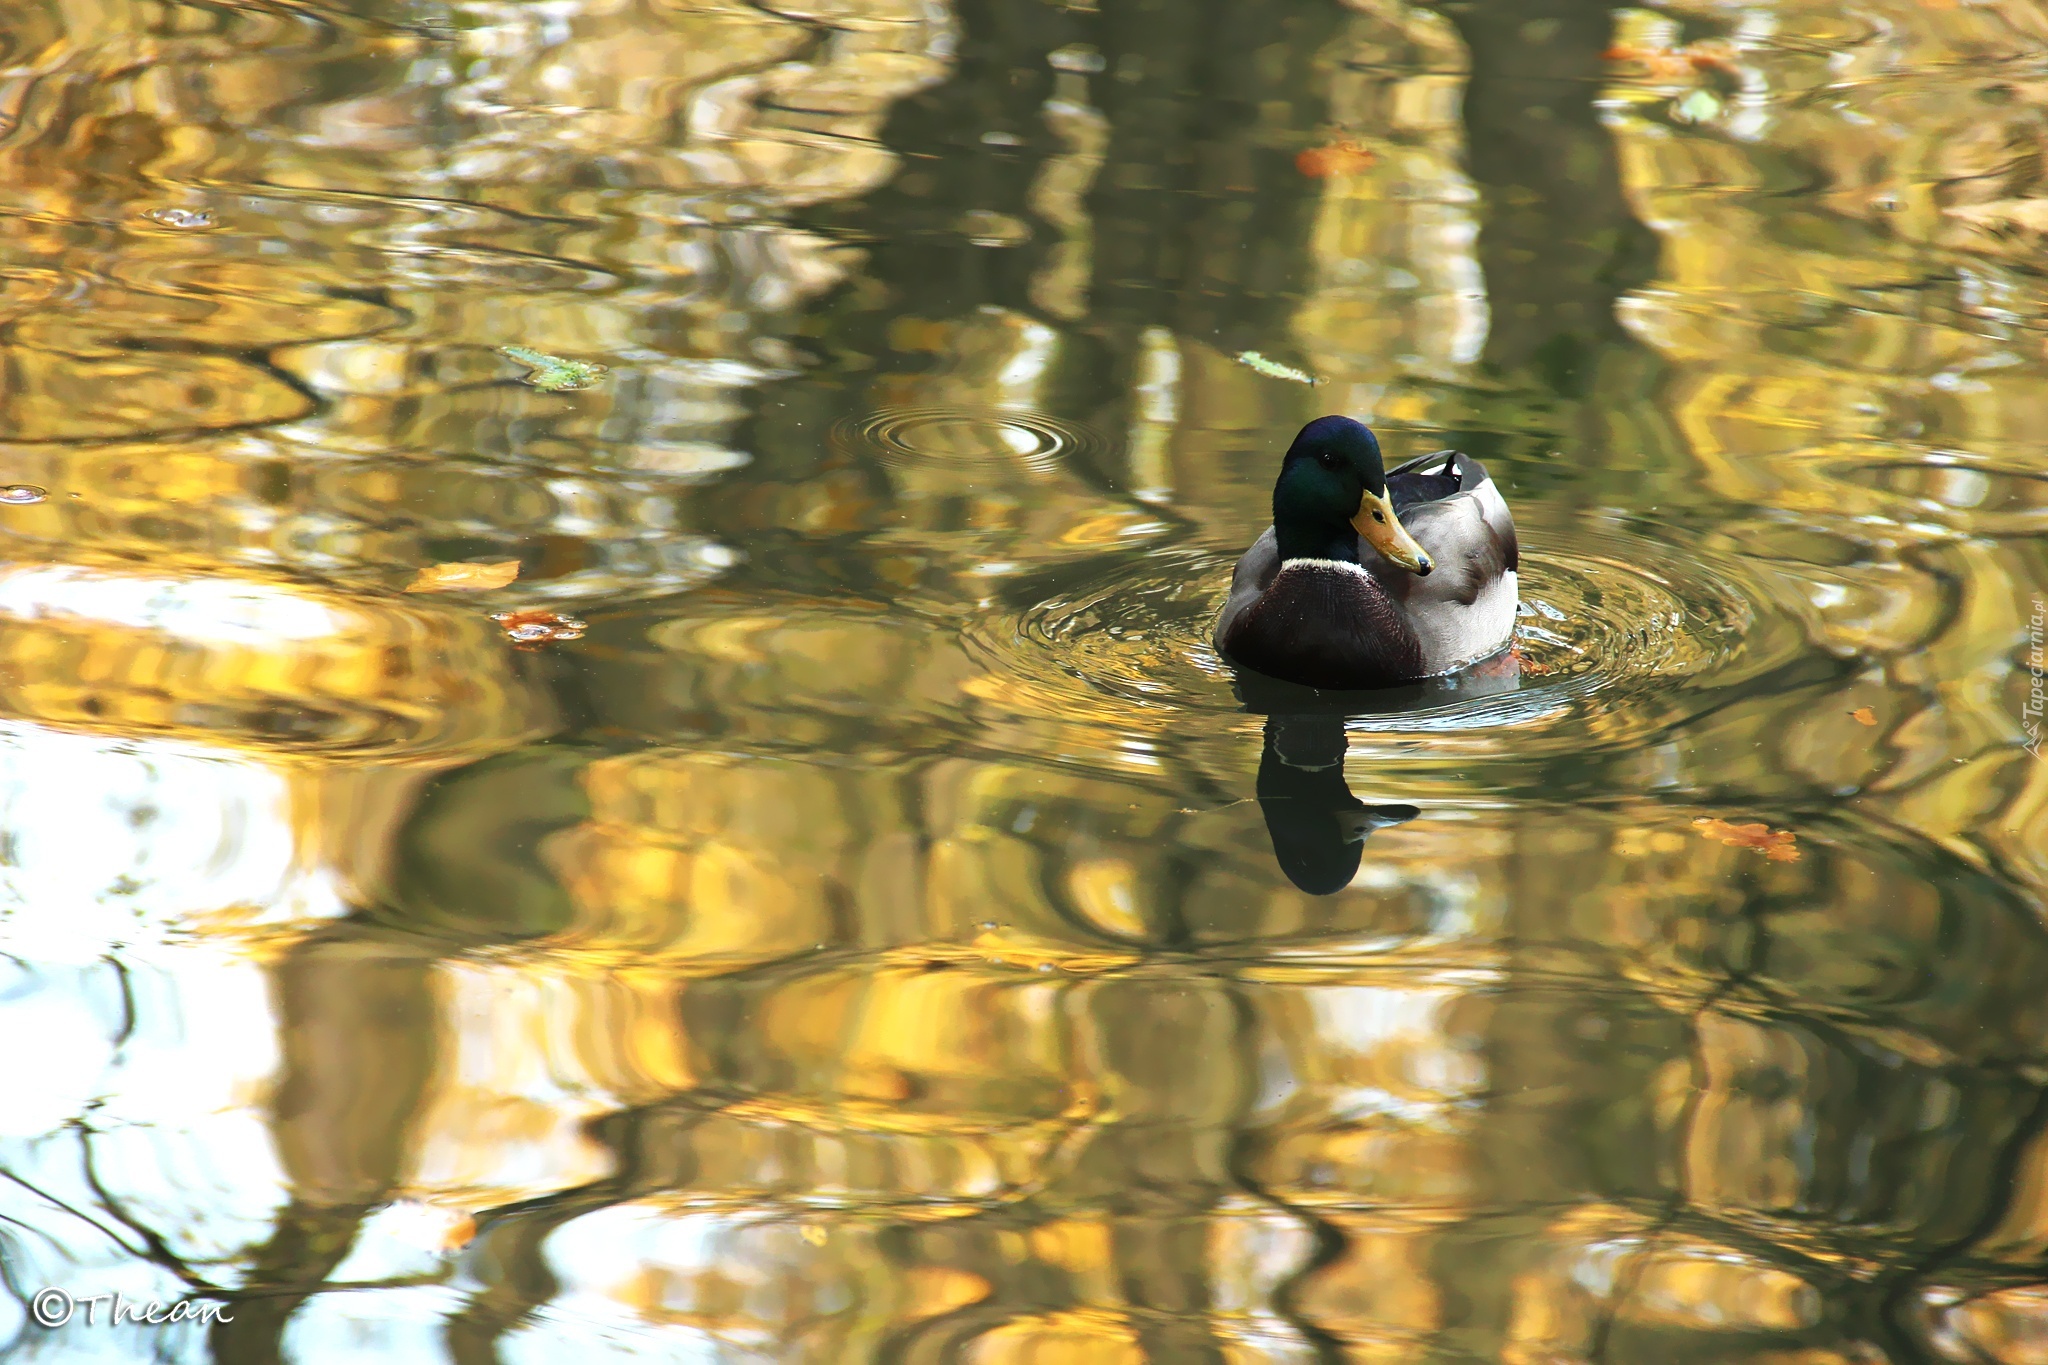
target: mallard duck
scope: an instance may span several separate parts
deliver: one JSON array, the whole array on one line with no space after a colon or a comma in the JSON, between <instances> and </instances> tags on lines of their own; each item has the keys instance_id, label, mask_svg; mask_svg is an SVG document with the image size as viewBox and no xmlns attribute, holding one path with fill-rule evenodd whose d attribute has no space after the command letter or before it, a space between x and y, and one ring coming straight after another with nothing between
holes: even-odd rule
<instances>
[{"instance_id":1,"label":"mallard duck","mask_svg":"<svg viewBox=\"0 0 2048 1365\"><path fill-rule=\"evenodd\" d=\"M1214 634L1215 648L1233 663L1271 677L1327 690L1371 689L1449 673L1499 652L1510 640L1517 612L1518 543L1508 508L1481 463L1460 452L1440 450L1386 473L1378 441L1368 427L1347 417L1327 416L1308 423L1292 442L1273 490L1273 523L1240 559Z\"/></svg>"}]
</instances>

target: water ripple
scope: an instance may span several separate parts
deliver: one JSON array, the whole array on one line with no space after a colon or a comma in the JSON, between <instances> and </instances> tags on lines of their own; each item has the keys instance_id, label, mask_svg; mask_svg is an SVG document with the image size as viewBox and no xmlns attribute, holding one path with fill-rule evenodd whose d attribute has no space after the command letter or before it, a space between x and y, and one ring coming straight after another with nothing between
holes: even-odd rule
<instances>
[{"instance_id":1,"label":"water ripple","mask_svg":"<svg viewBox=\"0 0 2048 1365\"><path fill-rule=\"evenodd\" d=\"M893 466L1016 467L1039 471L1102 449L1102 439L1090 431L1040 412L937 407L887 409L861 420L843 422L833 431L834 444L847 453L868 456Z\"/></svg>"},{"instance_id":2,"label":"water ripple","mask_svg":"<svg viewBox=\"0 0 2048 1365\"><path fill-rule=\"evenodd\" d=\"M1739 567L1670 535L1654 540L1636 531L1584 520L1571 528L1537 529L1525 536L1521 586L1522 610L1512 658L1411 687L1328 696L1318 705L1364 716L1363 730L1388 732L1517 730L1516 744L1562 748L1626 744L1712 704L1728 673L1747 675L1794 642L1790 624L1769 607L1769 595ZM996 612L968 625L967 644L990 668L1019 677L1018 705L1053 712L1098 708L1105 698L1133 709L1173 708L1195 712L1288 709L1254 678L1234 688L1233 671L1208 642L1232 570L1232 556L1197 550L1171 550L1102 562L1020 609ZM1762 629L1767 616L1786 629Z\"/></svg>"}]
</instances>

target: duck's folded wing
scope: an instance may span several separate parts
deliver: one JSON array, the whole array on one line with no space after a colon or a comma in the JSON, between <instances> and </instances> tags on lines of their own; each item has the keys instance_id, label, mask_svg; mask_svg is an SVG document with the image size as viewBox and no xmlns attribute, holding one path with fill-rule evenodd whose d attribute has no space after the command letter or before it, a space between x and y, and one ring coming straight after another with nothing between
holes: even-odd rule
<instances>
[{"instance_id":1,"label":"duck's folded wing","mask_svg":"<svg viewBox=\"0 0 2048 1365\"><path fill-rule=\"evenodd\" d=\"M1219 615L1213 639L1220 653L1222 641L1236 616L1258 599L1277 575L1280 565L1276 531L1270 526L1242 556L1236 567L1227 599Z\"/></svg>"},{"instance_id":2,"label":"duck's folded wing","mask_svg":"<svg viewBox=\"0 0 2048 1365\"><path fill-rule=\"evenodd\" d=\"M1503 498L1481 469L1478 483L1455 497L1417 505L1401 513L1403 524L1432 560L1433 570L1426 578L1390 564L1362 542L1361 559L1409 621L1421 642L1426 664L1432 672L1445 671L1489 654L1506 642L1513 629L1519 554L1515 528Z\"/></svg>"},{"instance_id":3,"label":"duck's folded wing","mask_svg":"<svg viewBox=\"0 0 2048 1365\"><path fill-rule=\"evenodd\" d=\"M1518 547L1512 518L1502 497L1482 463L1463 452L1444 450L1407 461L1388 475L1388 490L1405 527L1436 563L1437 569L1430 577L1436 595L1455 596L1464 589L1469 573L1444 573L1458 562L1478 556L1477 573L1494 576L1518 569ZM1364 560L1371 567L1376 557Z\"/></svg>"},{"instance_id":4,"label":"duck's folded wing","mask_svg":"<svg viewBox=\"0 0 2048 1365\"><path fill-rule=\"evenodd\" d=\"M1442 500L1474 487L1486 477L1483 467L1460 452L1444 450L1410 460L1390 472L1386 478L1388 493L1397 515L1405 516L1411 507Z\"/></svg>"},{"instance_id":5,"label":"duck's folded wing","mask_svg":"<svg viewBox=\"0 0 2048 1365\"><path fill-rule=\"evenodd\" d=\"M1432 560L1434 570L1424 578L1381 561L1369 567L1391 589L1390 577L1401 585L1396 597L1412 606L1421 602L1470 604L1487 585L1518 569L1518 542L1505 505L1490 484L1466 495L1420 506L1403 515L1403 524Z\"/></svg>"}]
</instances>

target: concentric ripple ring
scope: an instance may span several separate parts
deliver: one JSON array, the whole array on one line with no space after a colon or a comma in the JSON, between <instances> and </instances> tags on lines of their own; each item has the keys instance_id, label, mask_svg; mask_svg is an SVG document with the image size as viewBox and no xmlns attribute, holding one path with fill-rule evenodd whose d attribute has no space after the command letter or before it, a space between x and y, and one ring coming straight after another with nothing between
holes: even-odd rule
<instances>
[{"instance_id":1,"label":"concentric ripple ring","mask_svg":"<svg viewBox=\"0 0 2048 1365\"><path fill-rule=\"evenodd\" d=\"M868 456L894 466L1011 467L1037 471L1049 469L1079 454L1093 453L1102 447L1101 439L1088 429L1036 411L989 408L887 408L863 419L843 421L833 431L834 444L848 453Z\"/></svg>"}]
</instances>

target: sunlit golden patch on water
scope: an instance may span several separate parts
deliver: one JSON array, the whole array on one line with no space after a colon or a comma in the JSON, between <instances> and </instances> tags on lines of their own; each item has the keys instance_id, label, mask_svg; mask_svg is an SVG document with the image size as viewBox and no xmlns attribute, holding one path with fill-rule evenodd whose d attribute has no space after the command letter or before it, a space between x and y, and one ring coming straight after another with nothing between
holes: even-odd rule
<instances>
[{"instance_id":1,"label":"sunlit golden patch on water","mask_svg":"<svg viewBox=\"0 0 2048 1365\"><path fill-rule=\"evenodd\" d=\"M979 1365L1412 1361L2023 1365L2046 1360L2048 771L2029 732L2047 592L2040 91L2027 75L2048 24L2030 1L1643 9L1288 1L1137 14L1113 3L549 4L140 6L27 0L0 21L0 1030L13 1046L0 1132L0 1249L10 1285L174 1297L212 1285L238 1321L208 1341L134 1328L136 1351L217 1359L963 1361ZM1207 641L1235 557L1267 523L1276 460L1300 422L1327 410L1371 420L1394 460L1456 444L1483 460L1516 512L1522 608L1512 657L1420 689L1296 713L1232 672ZM83 1350L58 1328L13 1349Z\"/></svg>"},{"instance_id":2,"label":"sunlit golden patch on water","mask_svg":"<svg viewBox=\"0 0 2048 1365\"><path fill-rule=\"evenodd\" d=\"M254 576L149 574L146 570L17 564L0 574L1 706L19 718L133 734L158 734L273 750L419 756L436 751L473 751L549 728L551 708L515 674L480 622L467 615L388 606Z\"/></svg>"}]
</instances>

